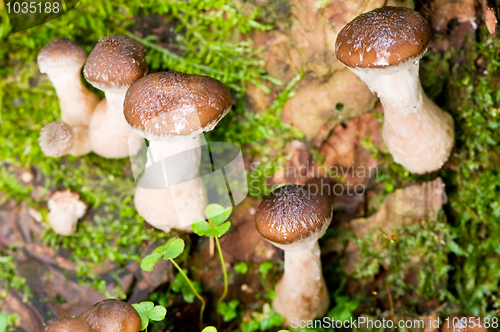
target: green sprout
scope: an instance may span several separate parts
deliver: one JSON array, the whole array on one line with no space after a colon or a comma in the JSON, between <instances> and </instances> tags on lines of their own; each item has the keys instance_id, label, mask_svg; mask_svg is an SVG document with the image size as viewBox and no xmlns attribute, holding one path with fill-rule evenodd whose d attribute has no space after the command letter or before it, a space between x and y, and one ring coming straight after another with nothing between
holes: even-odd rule
<instances>
[{"instance_id":1,"label":"green sprout","mask_svg":"<svg viewBox=\"0 0 500 332\"><path fill-rule=\"evenodd\" d=\"M7 328L8 324L8 315L2 312L0 312L0 332L5 332Z\"/></svg>"},{"instance_id":2,"label":"green sprout","mask_svg":"<svg viewBox=\"0 0 500 332\"><path fill-rule=\"evenodd\" d=\"M223 273L224 283L224 289L223 293L217 302L217 312L220 313L220 307L222 302L226 296L228 291L228 281L227 272L220 244L219 237L226 233L229 229L232 222L226 221L232 212L232 207L224 208L217 204L209 204L204 211L208 220L196 219L192 226L193 232L200 236L214 237L217 247L220 261ZM220 325L220 317L219 313L217 317Z\"/></svg>"},{"instance_id":3,"label":"green sprout","mask_svg":"<svg viewBox=\"0 0 500 332\"><path fill-rule=\"evenodd\" d=\"M164 320L167 312L166 308L160 305L155 306L153 302L149 301L144 301L140 303L132 304L138 313L141 319L141 331L147 329L148 325L149 325L149 321L160 321Z\"/></svg>"},{"instance_id":4,"label":"green sprout","mask_svg":"<svg viewBox=\"0 0 500 332\"><path fill-rule=\"evenodd\" d=\"M203 325L203 316L206 304L206 303L202 296L199 294L191 281L184 272L183 269L173 260L183 253L185 247L184 240L177 238L170 238L167 243L154 249L151 254L143 258L140 265L142 270L148 271L152 271L154 267L161 258L165 259L170 261L184 278L197 298L201 301L202 305L200 311L200 331Z\"/></svg>"}]
</instances>

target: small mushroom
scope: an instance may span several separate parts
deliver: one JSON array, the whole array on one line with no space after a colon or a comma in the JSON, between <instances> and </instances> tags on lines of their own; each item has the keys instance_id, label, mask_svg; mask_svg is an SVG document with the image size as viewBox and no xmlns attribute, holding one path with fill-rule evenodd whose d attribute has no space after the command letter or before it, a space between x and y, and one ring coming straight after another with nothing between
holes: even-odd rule
<instances>
[{"instance_id":1,"label":"small mushroom","mask_svg":"<svg viewBox=\"0 0 500 332\"><path fill-rule=\"evenodd\" d=\"M377 94L384 109L384 122L382 135L389 150L395 161L414 173L420 174L440 169L449 157L454 143L454 126L452 116L445 112L426 96L419 79L419 61L426 51L430 42L431 34L429 25L419 13L409 8L387 6L362 14L350 22L339 32L336 42L336 53L337 59L364 81L373 93Z\"/></svg>"},{"instance_id":2,"label":"small mushroom","mask_svg":"<svg viewBox=\"0 0 500 332\"><path fill-rule=\"evenodd\" d=\"M200 143L203 131L211 131L229 111L233 102L229 89L219 81L207 76L186 74L179 72L160 72L145 76L132 84L125 98L124 109L125 117L132 128L149 141L148 164L176 155L182 153L182 157L175 159L176 168L182 170L182 174L176 174L176 178L164 181L167 189L148 189L137 186L135 194L135 205L138 212L147 222L159 229L167 231L174 227L190 231L190 223L198 218L204 219L204 210L207 203L206 189L198 175L201 160ZM178 184L174 187L169 186L168 182ZM163 179L151 179L158 181Z\"/></svg>"},{"instance_id":3,"label":"small mushroom","mask_svg":"<svg viewBox=\"0 0 500 332\"><path fill-rule=\"evenodd\" d=\"M71 149L75 140L72 128L66 123L61 121L55 121L48 124L42 128L40 133L39 140L39 144L42 151L46 156L51 157L60 157L68 153Z\"/></svg>"},{"instance_id":4,"label":"small mushroom","mask_svg":"<svg viewBox=\"0 0 500 332\"><path fill-rule=\"evenodd\" d=\"M310 186L286 185L276 189L262 201L256 212L256 228L262 237L284 251L284 274L277 284L275 291L276 295L272 304L274 310L285 318L285 324L290 325L293 317L302 320L311 320L325 315L329 306L329 295L322 272L318 239L323 236L331 222L333 213L333 204L331 198L326 195L309 191Z\"/></svg>"},{"instance_id":5,"label":"small mushroom","mask_svg":"<svg viewBox=\"0 0 500 332\"><path fill-rule=\"evenodd\" d=\"M92 117L89 127L89 135L91 148L97 154L106 158L123 158L135 154L141 147L144 141L142 137L134 133L127 123L123 115L123 104L126 92L132 83L143 76L147 70L146 55L146 49L138 42L128 37L119 35L105 37L99 41L94 49L90 54L84 68L84 76L90 84L104 92L106 97L96 108Z\"/></svg>"},{"instance_id":6,"label":"small mushroom","mask_svg":"<svg viewBox=\"0 0 500 332\"><path fill-rule=\"evenodd\" d=\"M82 217L86 213L87 206L84 202L80 200L79 194L70 191L70 189L63 191L57 191L53 193L48 202L49 212L48 218L51 228L57 233L61 235L70 235L74 233L76 229L78 219Z\"/></svg>"},{"instance_id":7,"label":"small mushroom","mask_svg":"<svg viewBox=\"0 0 500 332\"><path fill-rule=\"evenodd\" d=\"M93 332L91 327L86 321L79 317L75 317L63 316L65 317L56 318L51 320L44 325L42 332Z\"/></svg>"},{"instance_id":8,"label":"small mushroom","mask_svg":"<svg viewBox=\"0 0 500 332\"><path fill-rule=\"evenodd\" d=\"M442 325L443 327L442 332L487 332L488 330L484 325L484 320L477 316L465 314L455 314L450 316L444 320Z\"/></svg>"},{"instance_id":9,"label":"small mushroom","mask_svg":"<svg viewBox=\"0 0 500 332\"><path fill-rule=\"evenodd\" d=\"M86 321L91 327L93 332L138 332L141 327L141 319L134 307L123 301L112 299L107 299L95 304L92 308L80 315L80 318Z\"/></svg>"},{"instance_id":10,"label":"small mushroom","mask_svg":"<svg viewBox=\"0 0 500 332\"><path fill-rule=\"evenodd\" d=\"M53 85L58 95L61 111L61 120L67 123L70 127L81 126L88 126L92 113L99 101L99 97L87 89L82 82L81 77L81 71L86 59L86 52L75 42L65 38L53 39L49 44L42 48L38 55L38 64L41 73L46 73Z\"/></svg>"},{"instance_id":11,"label":"small mushroom","mask_svg":"<svg viewBox=\"0 0 500 332\"><path fill-rule=\"evenodd\" d=\"M67 123L60 121L54 121L43 127L40 133L39 142L42 152L49 157L60 157L64 155L69 154L76 156L81 156L90 153L91 151L88 135L88 128L84 126L79 126L71 128Z\"/></svg>"}]
</instances>

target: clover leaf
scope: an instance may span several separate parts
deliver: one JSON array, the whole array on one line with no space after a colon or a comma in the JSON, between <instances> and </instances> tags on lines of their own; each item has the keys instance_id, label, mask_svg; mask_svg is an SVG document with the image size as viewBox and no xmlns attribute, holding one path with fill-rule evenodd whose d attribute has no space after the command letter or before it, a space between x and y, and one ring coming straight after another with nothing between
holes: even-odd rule
<instances>
[{"instance_id":1,"label":"clover leaf","mask_svg":"<svg viewBox=\"0 0 500 332\"><path fill-rule=\"evenodd\" d=\"M206 207L205 213L207 217L208 221L200 219L195 220L192 226L193 232L200 236L219 237L226 233L231 226L231 222L225 222L232 212L232 208L224 208L217 204L211 204Z\"/></svg>"},{"instance_id":2,"label":"clover leaf","mask_svg":"<svg viewBox=\"0 0 500 332\"><path fill-rule=\"evenodd\" d=\"M141 326L140 330L146 329L149 324L149 321L162 321L165 317L167 312L166 308L160 305L155 306L153 302L148 301L144 301L144 302L133 304L132 305L138 313L141 319Z\"/></svg>"},{"instance_id":3,"label":"clover leaf","mask_svg":"<svg viewBox=\"0 0 500 332\"><path fill-rule=\"evenodd\" d=\"M217 329L216 328L212 326L209 326L205 328L201 331L204 332L217 332Z\"/></svg>"},{"instance_id":4,"label":"clover leaf","mask_svg":"<svg viewBox=\"0 0 500 332\"><path fill-rule=\"evenodd\" d=\"M159 260L162 256L165 260L173 259L179 256L183 252L185 245L183 240L179 238L170 238L166 244L158 247L153 250L151 254L144 257L142 261L140 266L142 270L148 271L152 271L154 267Z\"/></svg>"}]
</instances>

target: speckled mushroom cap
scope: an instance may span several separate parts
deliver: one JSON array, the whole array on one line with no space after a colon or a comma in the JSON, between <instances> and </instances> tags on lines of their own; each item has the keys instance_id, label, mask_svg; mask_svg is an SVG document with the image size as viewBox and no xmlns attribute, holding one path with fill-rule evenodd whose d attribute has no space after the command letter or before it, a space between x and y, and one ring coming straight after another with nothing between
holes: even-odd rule
<instances>
[{"instance_id":1,"label":"speckled mushroom cap","mask_svg":"<svg viewBox=\"0 0 500 332\"><path fill-rule=\"evenodd\" d=\"M276 189L267 196L261 203L256 212L256 227L261 236L267 240L276 244L287 245L307 240L312 238L316 239L322 236L331 222L332 216L333 206L329 198L325 195L311 193L307 191L307 186L301 186L289 184Z\"/></svg>"},{"instance_id":2,"label":"speckled mushroom cap","mask_svg":"<svg viewBox=\"0 0 500 332\"><path fill-rule=\"evenodd\" d=\"M393 7L387 6L362 14L351 21L339 32L336 42L336 55L339 61L348 67L369 68L376 68L397 65L408 60L419 58L424 54L430 42L431 31L427 22L417 11L404 7Z\"/></svg>"},{"instance_id":3,"label":"speckled mushroom cap","mask_svg":"<svg viewBox=\"0 0 500 332\"><path fill-rule=\"evenodd\" d=\"M90 309L79 316L87 322L88 322L94 332L114 332L118 331L123 332L139 332L141 325L141 319L135 308L125 302L113 299L107 299L97 303Z\"/></svg>"},{"instance_id":4,"label":"speckled mushroom cap","mask_svg":"<svg viewBox=\"0 0 500 332\"><path fill-rule=\"evenodd\" d=\"M484 325L484 321L477 316L472 315L468 314L455 314L448 317L448 319L443 321L442 325L443 327L442 331L445 332L487 332L488 330ZM463 324L459 324L461 319L463 319ZM472 326L475 325L471 323L475 323L476 326ZM456 326L453 324L456 323ZM478 326L481 325L481 327Z\"/></svg>"},{"instance_id":5,"label":"speckled mushroom cap","mask_svg":"<svg viewBox=\"0 0 500 332\"><path fill-rule=\"evenodd\" d=\"M42 128L40 133L39 140L39 144L41 149L47 157L60 157L68 153L71 149L73 145L74 139L73 131L71 127L66 123L62 121L53 121Z\"/></svg>"},{"instance_id":6,"label":"speckled mushroom cap","mask_svg":"<svg viewBox=\"0 0 500 332\"><path fill-rule=\"evenodd\" d=\"M211 77L199 75L192 75L179 72L160 72L145 76L134 83L129 89L126 95L124 105L124 115L129 124L135 129L143 133L144 137L153 137L159 139L180 136L189 136L193 137L204 131L210 131L229 111L233 103L232 97L228 88L221 82Z\"/></svg>"},{"instance_id":7,"label":"speckled mushroom cap","mask_svg":"<svg viewBox=\"0 0 500 332\"><path fill-rule=\"evenodd\" d=\"M51 70L66 70L70 67L74 67L80 70L85 62L87 55L83 48L73 41L65 38L56 38L40 50L37 60L41 74Z\"/></svg>"},{"instance_id":8,"label":"speckled mushroom cap","mask_svg":"<svg viewBox=\"0 0 500 332\"><path fill-rule=\"evenodd\" d=\"M90 54L84 68L84 75L88 82L97 88L118 86L119 87L129 85L144 75L147 70L146 55L146 50L142 44L131 38L120 35L111 35L101 39Z\"/></svg>"},{"instance_id":9,"label":"speckled mushroom cap","mask_svg":"<svg viewBox=\"0 0 500 332\"><path fill-rule=\"evenodd\" d=\"M78 317L72 317L66 316L51 320L44 325L42 332L93 332L89 324L84 320Z\"/></svg>"}]
</instances>

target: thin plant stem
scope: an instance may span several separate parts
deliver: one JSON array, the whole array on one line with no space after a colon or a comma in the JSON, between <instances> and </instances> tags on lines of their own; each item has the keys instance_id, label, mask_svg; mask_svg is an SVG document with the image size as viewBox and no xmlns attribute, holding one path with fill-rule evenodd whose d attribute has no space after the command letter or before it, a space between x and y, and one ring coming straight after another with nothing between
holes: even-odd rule
<instances>
[{"instance_id":1,"label":"thin plant stem","mask_svg":"<svg viewBox=\"0 0 500 332\"><path fill-rule=\"evenodd\" d=\"M169 259L171 262L177 269L185 279L188 283L191 289L197 298L200 300L202 304L200 312L200 331L202 330L203 326L203 317L206 304L206 303L202 296L198 293L190 280L180 267L173 259Z\"/></svg>"},{"instance_id":2,"label":"thin plant stem","mask_svg":"<svg viewBox=\"0 0 500 332\"><path fill-rule=\"evenodd\" d=\"M223 293L219 299L218 298L217 307L217 313L218 323L220 326L220 316L219 309L220 305L226 296L228 292L228 282L227 273L224 260L223 255L218 237L214 237L219 255L220 261L222 268L224 280L224 289Z\"/></svg>"}]
</instances>

